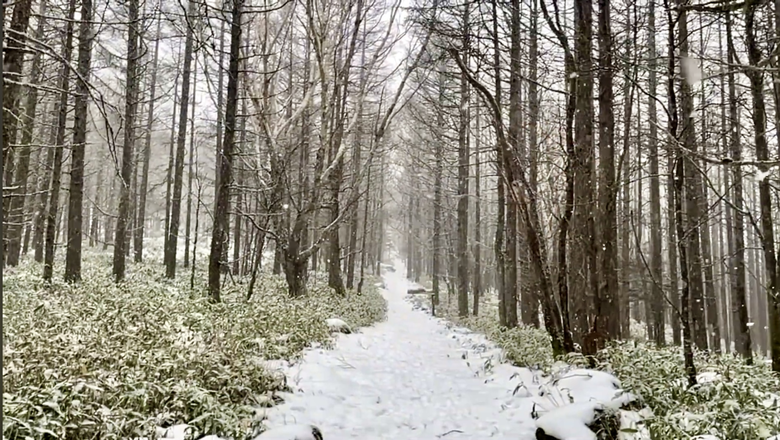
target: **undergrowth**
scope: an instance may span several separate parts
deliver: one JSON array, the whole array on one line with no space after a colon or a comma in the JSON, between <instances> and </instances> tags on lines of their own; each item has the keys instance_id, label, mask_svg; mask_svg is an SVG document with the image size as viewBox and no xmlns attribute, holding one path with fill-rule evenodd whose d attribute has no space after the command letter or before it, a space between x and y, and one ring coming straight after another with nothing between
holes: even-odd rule
<instances>
[{"instance_id":1,"label":"undergrowth","mask_svg":"<svg viewBox=\"0 0 780 440\"><path fill-rule=\"evenodd\" d=\"M114 285L107 256L94 256L84 261L83 282L71 285L56 281L49 287L40 280L40 265L28 263L6 272L3 281L3 439L112 439L154 436L155 427L187 422L201 433L241 439L256 431L260 421L253 415L256 396L286 389L285 378L265 367L268 359L297 359L308 345L318 343L327 346L332 339L324 319L337 316L357 328L383 319L387 305L373 286L361 295L337 296L322 283L314 282L307 298L289 299L283 279L269 274L262 275L251 302L245 300L245 285L226 283L222 303L210 304L202 290L190 291L187 277L173 283L160 278L160 265L137 264L124 284ZM195 285L206 284L200 278Z\"/></svg>"},{"instance_id":2,"label":"undergrowth","mask_svg":"<svg viewBox=\"0 0 780 440\"><path fill-rule=\"evenodd\" d=\"M608 371L620 379L624 390L640 396L655 414L646 423L653 440L686 440L708 435L721 440L764 440L780 434L780 379L760 357L755 365L749 366L739 357L729 354L715 354L695 353L695 360L700 383L691 389L687 386L682 350L677 347L657 347L652 344L634 341L613 344L598 354L598 368ZM509 329L498 325L498 315L495 303L483 302L480 317L459 318L451 302L448 307L446 296L442 296L442 303L437 309L437 315L445 317L452 322L482 333L504 350L507 360L516 366L538 368L549 371L554 361L549 336L544 330L523 326ZM563 359L566 363L587 368L587 361L580 355L574 352Z\"/></svg>"}]
</instances>

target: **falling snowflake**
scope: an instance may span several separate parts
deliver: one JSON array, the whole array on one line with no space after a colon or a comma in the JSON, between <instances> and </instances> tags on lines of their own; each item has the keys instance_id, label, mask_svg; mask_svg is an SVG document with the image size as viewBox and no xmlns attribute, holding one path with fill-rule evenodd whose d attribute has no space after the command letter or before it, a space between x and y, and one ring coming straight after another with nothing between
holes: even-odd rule
<instances>
[{"instance_id":1,"label":"falling snowflake","mask_svg":"<svg viewBox=\"0 0 780 440\"><path fill-rule=\"evenodd\" d=\"M688 57L681 57L681 67L683 71L684 78L685 78L689 85L693 86L702 80L703 75L700 67L695 59Z\"/></svg>"}]
</instances>

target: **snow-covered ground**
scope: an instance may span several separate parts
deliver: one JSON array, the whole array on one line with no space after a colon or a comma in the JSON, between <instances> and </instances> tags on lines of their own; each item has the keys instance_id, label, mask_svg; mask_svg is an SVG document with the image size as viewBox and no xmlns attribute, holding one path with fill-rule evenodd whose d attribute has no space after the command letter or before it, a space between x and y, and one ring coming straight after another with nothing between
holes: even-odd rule
<instances>
[{"instance_id":1,"label":"snow-covered ground","mask_svg":"<svg viewBox=\"0 0 780 440\"><path fill-rule=\"evenodd\" d=\"M405 299L408 284L399 271L385 275L388 310L387 321L350 335L339 335L335 350L310 349L302 362L284 369L294 393L283 395L285 403L267 410L266 425L273 430L288 425L314 425L320 429L325 440L361 439L392 440L466 439L531 440L536 438L537 422L531 415L535 410L540 416L570 402L557 389L551 393L549 379L536 372L501 362L501 351L480 335L461 328L452 328L442 321L415 310ZM594 397L610 398L615 391L613 381L594 380L594 396L576 395L576 402L589 401ZM577 422L562 416L558 423L569 425ZM576 416L582 418L581 410Z\"/></svg>"},{"instance_id":2,"label":"snow-covered ground","mask_svg":"<svg viewBox=\"0 0 780 440\"><path fill-rule=\"evenodd\" d=\"M288 382L296 392L283 396L286 402L268 410L266 424L271 428L289 424L312 424L320 428L325 439L408 439L434 439L438 436L454 439L533 439L536 427L530 415L533 402L511 396L517 380L511 377L515 369L504 364L496 366L490 373L485 371L484 362L473 349L464 348L461 339L439 321L414 310L404 299L407 288L406 280L398 272L386 274L388 310L386 321L352 335L339 335L335 350L311 349L303 361L287 370Z\"/></svg>"}]
</instances>

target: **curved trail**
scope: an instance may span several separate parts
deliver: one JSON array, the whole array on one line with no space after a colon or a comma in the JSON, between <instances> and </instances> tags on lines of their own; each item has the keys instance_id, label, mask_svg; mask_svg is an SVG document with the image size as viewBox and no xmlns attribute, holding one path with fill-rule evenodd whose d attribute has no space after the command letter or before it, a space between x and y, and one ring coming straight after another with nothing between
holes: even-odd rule
<instances>
[{"instance_id":1,"label":"curved trail","mask_svg":"<svg viewBox=\"0 0 780 440\"><path fill-rule=\"evenodd\" d=\"M387 320L356 334L339 336L334 350L309 349L301 362L287 369L288 382L296 393L284 395L285 403L268 410L266 425L271 428L289 424L308 423L319 426L325 440L389 440L468 439L533 440L536 427L531 417L532 399L514 396L512 392L521 379L528 385L532 380L530 371L498 362L499 351L480 335L457 329L447 328L441 321L413 308L405 299L408 282L395 272L385 275L387 289L383 293L388 303Z\"/></svg>"}]
</instances>

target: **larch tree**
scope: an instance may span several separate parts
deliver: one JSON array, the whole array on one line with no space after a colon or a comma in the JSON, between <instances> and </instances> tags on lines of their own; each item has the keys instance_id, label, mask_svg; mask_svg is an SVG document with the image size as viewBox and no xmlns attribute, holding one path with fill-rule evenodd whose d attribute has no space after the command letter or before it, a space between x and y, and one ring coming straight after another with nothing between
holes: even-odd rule
<instances>
[{"instance_id":1,"label":"larch tree","mask_svg":"<svg viewBox=\"0 0 780 440\"><path fill-rule=\"evenodd\" d=\"M125 90L124 133L120 182L120 193L119 210L115 234L113 262L113 274L117 283L124 280L126 273L126 246L130 245L126 239L130 235L132 194L131 179L135 171L135 127L138 108L139 62L140 57L139 48L139 9L137 0L128 0L127 5L128 19L126 75Z\"/></svg>"},{"instance_id":2,"label":"larch tree","mask_svg":"<svg viewBox=\"0 0 780 440\"><path fill-rule=\"evenodd\" d=\"M71 149L71 155L67 234L67 241L65 275L65 280L69 282L77 282L81 280L83 220L84 170L89 111L89 99L90 89L89 78L91 71L93 32L93 7L92 0L83 0L81 4L79 24L79 35L76 90L74 109L73 142Z\"/></svg>"},{"instance_id":3,"label":"larch tree","mask_svg":"<svg viewBox=\"0 0 780 440\"><path fill-rule=\"evenodd\" d=\"M231 5L230 38L230 44L227 95L225 111L225 130L219 162L220 176L217 182L216 195L216 206L209 258L208 289L210 299L215 302L221 302L221 278L222 268L227 262L223 261L224 248L228 246L227 233L229 226L229 205L237 127L240 46L242 42L242 17L244 0L233 0ZM182 107L184 114L187 108Z\"/></svg>"}]
</instances>

